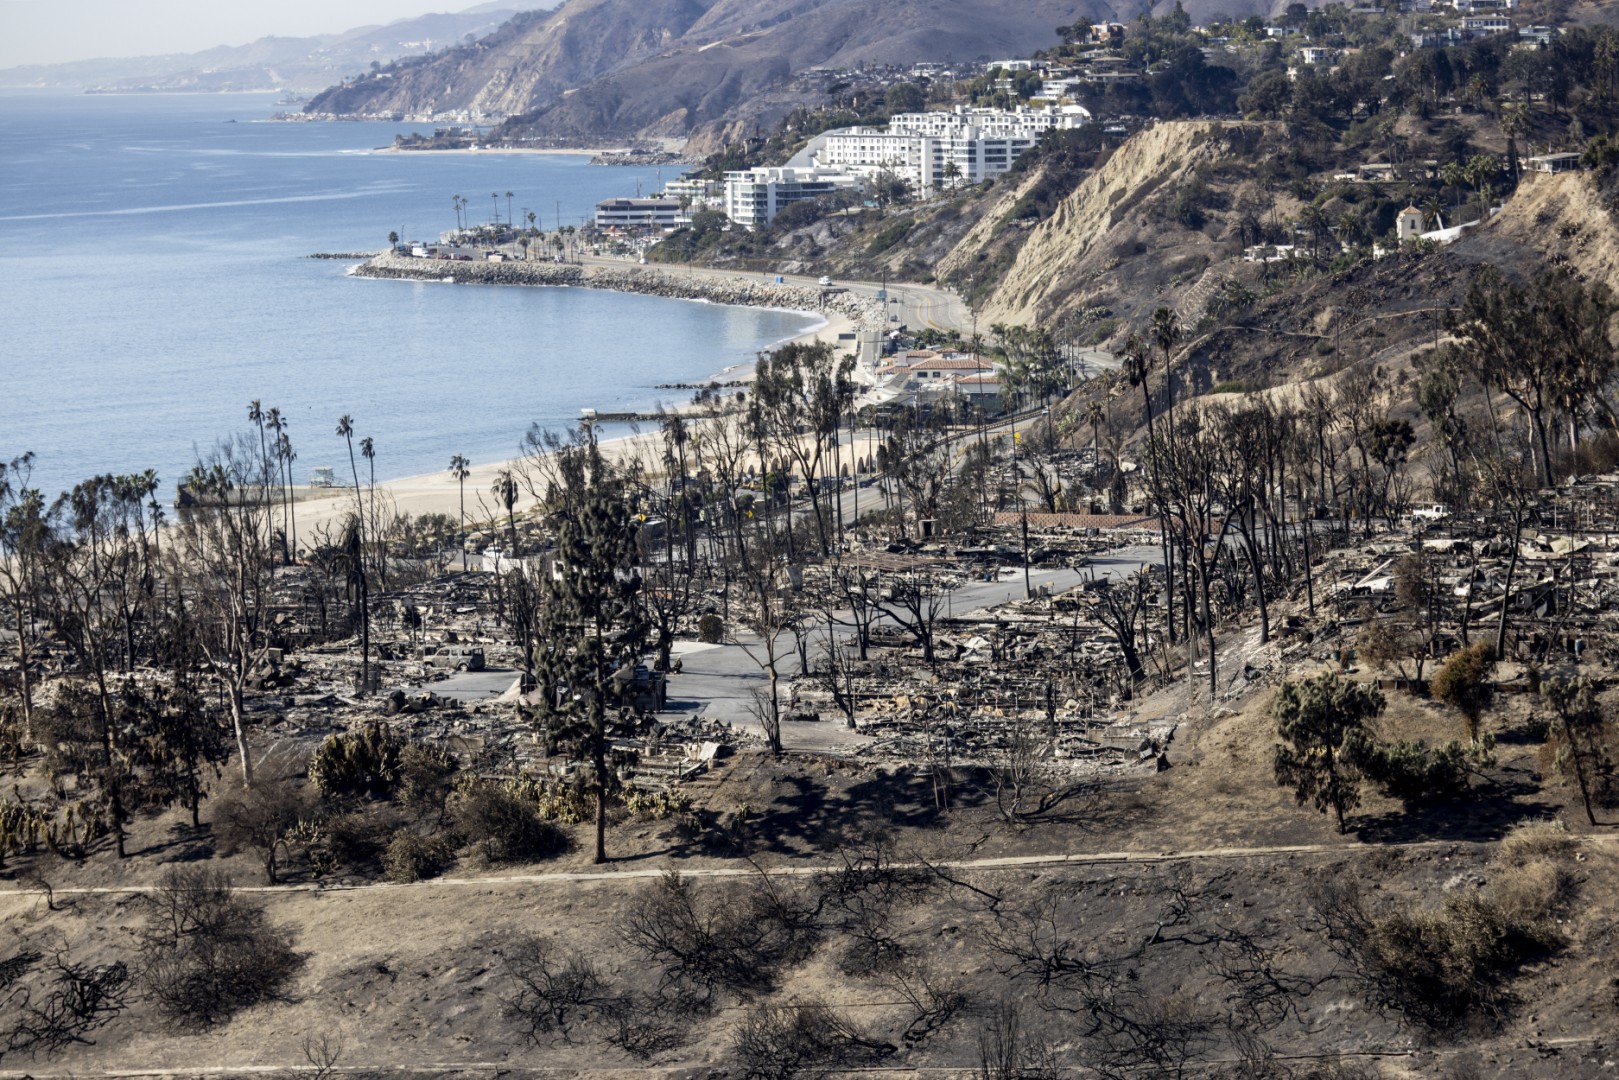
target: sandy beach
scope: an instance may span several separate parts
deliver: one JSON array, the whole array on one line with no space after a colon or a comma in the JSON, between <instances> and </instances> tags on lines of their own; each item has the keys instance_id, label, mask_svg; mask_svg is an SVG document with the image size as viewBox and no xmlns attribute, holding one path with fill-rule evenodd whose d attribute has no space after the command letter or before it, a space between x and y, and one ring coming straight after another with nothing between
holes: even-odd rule
<instances>
[{"instance_id":1,"label":"sandy beach","mask_svg":"<svg viewBox=\"0 0 1619 1080\"><path fill-rule=\"evenodd\" d=\"M495 147L428 149L406 149L394 146L376 147L372 153L426 155L546 155L569 156L596 156L608 154L624 154L628 147L609 148Z\"/></svg>"},{"instance_id":2,"label":"sandy beach","mask_svg":"<svg viewBox=\"0 0 1619 1080\"><path fill-rule=\"evenodd\" d=\"M456 517L460 513L462 485L451 477L447 461L442 471L381 482L377 486L379 494L402 515L441 513ZM316 529L333 528L355 504L352 486L334 488L331 495L299 500L296 511L299 543L306 545ZM489 522L492 512L504 516L503 510L496 510L489 491L502 469L514 469L522 460L517 457L472 466L464 485L466 520L470 529L479 521ZM659 436L652 425L644 425L643 433L602 441L603 452L616 461L626 461L637 455L654 462L659 459ZM839 343L840 335L854 331L855 321L838 312L803 312L823 318L824 323L788 341ZM745 381L754 377L754 363L748 362L713 374L712 381ZM668 391L679 398L663 402L672 412L689 408L689 391ZM534 500L525 489L517 504L518 513L533 505ZM514 449L526 432L512 432Z\"/></svg>"}]
</instances>

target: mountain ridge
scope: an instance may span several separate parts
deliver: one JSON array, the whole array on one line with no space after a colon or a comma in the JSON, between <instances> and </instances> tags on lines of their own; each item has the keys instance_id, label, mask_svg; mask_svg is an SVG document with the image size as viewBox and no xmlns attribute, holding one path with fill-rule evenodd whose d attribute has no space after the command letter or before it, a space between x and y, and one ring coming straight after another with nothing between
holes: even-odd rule
<instances>
[{"instance_id":1,"label":"mountain ridge","mask_svg":"<svg viewBox=\"0 0 1619 1080\"><path fill-rule=\"evenodd\" d=\"M444 116L462 113L485 119L507 119L498 138L584 141L645 137L695 139L741 123L772 124L796 105L815 99L812 92L783 93L792 78L812 69L1019 56L1056 43L1055 27L1076 21L1130 18L1144 10L1140 3L1114 4L1104 0L1035 0L1012 8L987 0L571 0L555 10L512 21L484 40L422 60L405 61L315 97L307 111L318 114Z\"/></svg>"},{"instance_id":2,"label":"mountain ridge","mask_svg":"<svg viewBox=\"0 0 1619 1080\"><path fill-rule=\"evenodd\" d=\"M221 45L193 53L165 53L131 57L101 57L52 64L22 65L0 69L0 87L96 90L104 92L282 90L313 94L365 69L370 62L391 62L405 55L429 53L469 35L482 38L519 13L519 4L488 3L459 13L432 13L307 37L267 35L241 45Z\"/></svg>"}]
</instances>

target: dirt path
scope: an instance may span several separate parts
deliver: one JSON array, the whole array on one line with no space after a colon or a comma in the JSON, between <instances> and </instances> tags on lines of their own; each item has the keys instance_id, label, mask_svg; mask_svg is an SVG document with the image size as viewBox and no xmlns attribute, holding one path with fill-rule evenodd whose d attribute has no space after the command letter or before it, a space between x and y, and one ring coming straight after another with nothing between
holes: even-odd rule
<instances>
[{"instance_id":1,"label":"dirt path","mask_svg":"<svg viewBox=\"0 0 1619 1080\"><path fill-rule=\"evenodd\" d=\"M1012 856L926 862L895 862L894 869L935 869L953 871L1015 870L1059 866L1091 866L1113 864L1155 864L1217 860L1236 860L1295 855L1340 855L1381 850L1416 851L1446 849L1489 841L1423 840L1358 846L1347 844L1309 844L1152 851L1129 851ZM348 885L312 883L238 886L238 892L269 894L363 892L377 890L413 890L548 885L621 880L640 881L661 877L670 868L661 866L608 870L496 875L480 877L441 877L408 884L374 883ZM730 879L752 877L762 870L751 864L742 866L700 867L679 870L681 876L696 879ZM159 891L156 884L110 887L67 887L53 889L54 896L147 894ZM808 877L842 868L833 863L793 864L762 867L769 874L790 877ZM1619 845L1619 833L1571 837L1574 842L1584 845ZM0 890L0 897L41 896L41 889Z\"/></svg>"}]
</instances>

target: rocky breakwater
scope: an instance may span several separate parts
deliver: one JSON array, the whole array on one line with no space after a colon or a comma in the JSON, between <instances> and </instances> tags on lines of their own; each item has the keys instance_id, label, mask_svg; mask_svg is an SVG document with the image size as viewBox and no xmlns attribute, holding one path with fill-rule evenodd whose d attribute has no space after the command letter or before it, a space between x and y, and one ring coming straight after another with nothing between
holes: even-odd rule
<instances>
[{"instance_id":1,"label":"rocky breakwater","mask_svg":"<svg viewBox=\"0 0 1619 1080\"><path fill-rule=\"evenodd\" d=\"M862 328L882 328L885 317L884 304L873 296L763 280L752 275L690 275L647 266L584 266L535 261L461 262L422 259L385 253L357 266L352 273L362 277L449 281L459 284L471 284L586 287L714 303L813 312L845 318Z\"/></svg>"}]
</instances>

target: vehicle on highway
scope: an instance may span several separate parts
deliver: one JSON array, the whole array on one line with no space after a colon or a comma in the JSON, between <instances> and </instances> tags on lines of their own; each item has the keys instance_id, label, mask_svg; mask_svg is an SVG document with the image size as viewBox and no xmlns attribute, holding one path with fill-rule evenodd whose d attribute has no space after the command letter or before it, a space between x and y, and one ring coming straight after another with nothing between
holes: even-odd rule
<instances>
[{"instance_id":1,"label":"vehicle on highway","mask_svg":"<svg viewBox=\"0 0 1619 1080\"><path fill-rule=\"evenodd\" d=\"M832 279L828 276L823 275L818 279L818 284L823 287L829 286L833 284Z\"/></svg>"}]
</instances>

